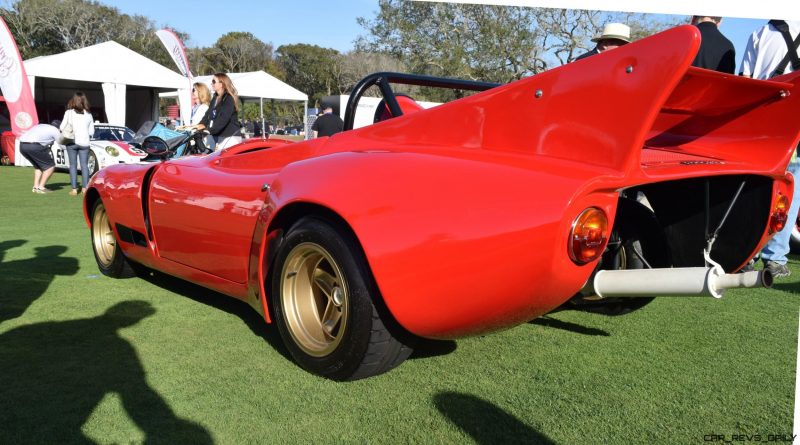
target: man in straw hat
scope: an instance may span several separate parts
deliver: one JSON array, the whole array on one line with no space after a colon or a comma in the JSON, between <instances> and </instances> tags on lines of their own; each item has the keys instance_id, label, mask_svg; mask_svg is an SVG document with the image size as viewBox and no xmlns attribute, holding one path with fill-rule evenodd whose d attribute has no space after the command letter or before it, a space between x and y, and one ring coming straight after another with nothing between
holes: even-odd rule
<instances>
[{"instance_id":1,"label":"man in straw hat","mask_svg":"<svg viewBox=\"0 0 800 445\"><path fill-rule=\"evenodd\" d=\"M579 56L574 60L578 60L630 43L630 27L624 24L618 23L609 23L604 26L603 31L601 35L592 39L592 41L597 43L596 47L590 51Z\"/></svg>"}]
</instances>

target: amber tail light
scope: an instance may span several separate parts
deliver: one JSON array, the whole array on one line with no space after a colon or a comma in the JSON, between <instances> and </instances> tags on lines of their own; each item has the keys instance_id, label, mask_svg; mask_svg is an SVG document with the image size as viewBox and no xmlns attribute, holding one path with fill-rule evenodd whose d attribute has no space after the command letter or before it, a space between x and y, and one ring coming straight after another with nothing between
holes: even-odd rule
<instances>
[{"instance_id":1,"label":"amber tail light","mask_svg":"<svg viewBox=\"0 0 800 445\"><path fill-rule=\"evenodd\" d=\"M780 192L774 202L769 221L769 233L772 234L776 233L783 229L787 222L788 218L788 213L790 205L789 199Z\"/></svg>"},{"instance_id":2,"label":"amber tail light","mask_svg":"<svg viewBox=\"0 0 800 445\"><path fill-rule=\"evenodd\" d=\"M570 232L568 249L570 257L576 264L585 264L594 260L601 256L604 250L609 237L609 233L608 220L604 212L598 208L592 207L584 210L574 221Z\"/></svg>"}]
</instances>

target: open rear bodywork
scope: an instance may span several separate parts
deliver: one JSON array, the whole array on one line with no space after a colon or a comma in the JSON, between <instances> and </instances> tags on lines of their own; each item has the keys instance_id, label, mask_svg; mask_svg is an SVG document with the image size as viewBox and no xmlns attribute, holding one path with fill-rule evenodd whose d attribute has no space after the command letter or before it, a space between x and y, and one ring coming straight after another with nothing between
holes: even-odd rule
<instances>
[{"instance_id":1,"label":"open rear bodywork","mask_svg":"<svg viewBox=\"0 0 800 445\"><path fill-rule=\"evenodd\" d=\"M525 249L543 249L549 254L516 271L528 279L528 289L507 290L519 296L520 305L496 317L503 321L514 314L519 322L557 307L580 289L598 264L575 265L568 257L566 241L573 218L590 203L607 211L610 218L632 219L635 225L643 218L637 209L619 215L619 200L643 201L655 216L646 230L654 232L650 245L660 243L657 261L649 262L664 267L705 267L704 251L716 232L709 256L727 272L734 272L754 254L772 234L770 226L779 197L792 198L792 178L784 172L798 140L799 72L770 82L748 79L689 67L701 40L694 27L686 26L586 59L454 102L332 137L328 144L340 147L365 147L377 151L435 154L486 163L457 185L468 189L471 199L452 204L454 191L447 184L461 176L451 169L428 181L424 159L417 159L414 185L438 197L436 217L455 224L491 226L521 226L526 222L539 233L550 233L548 241L520 248L518 254L469 262L461 257L471 249L457 249L444 242L435 249L437 258L445 264L457 257L467 270L486 270L486 263L496 261L507 266L507 258L526 258ZM422 319L417 308L432 301L447 301L436 311L428 311L431 326L453 316L446 308L455 306L477 315L463 325L477 324L477 317L486 317L485 304L499 288L487 285L485 294L476 276L455 279L452 271L443 274L450 285L433 286L436 296L422 290L409 295L398 272L406 261L372 261L382 291L393 313L408 313L409 318ZM478 221L466 222L458 218L473 204L482 209ZM493 202L499 199L523 203L511 211ZM497 175L489 163L515 167ZM441 226L429 231L452 235L456 229ZM531 239L522 230L514 240ZM476 310L466 310L474 295ZM445 300L441 289L453 290ZM448 191L437 196L437 188ZM473 252L482 251L476 242Z\"/></svg>"}]
</instances>

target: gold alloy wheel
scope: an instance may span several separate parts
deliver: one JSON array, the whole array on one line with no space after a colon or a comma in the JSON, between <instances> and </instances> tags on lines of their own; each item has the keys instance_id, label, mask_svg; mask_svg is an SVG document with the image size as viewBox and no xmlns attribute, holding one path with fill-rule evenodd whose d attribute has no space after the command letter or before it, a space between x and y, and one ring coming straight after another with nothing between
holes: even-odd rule
<instances>
[{"instance_id":1,"label":"gold alloy wheel","mask_svg":"<svg viewBox=\"0 0 800 445\"><path fill-rule=\"evenodd\" d=\"M316 357L323 357L334 351L341 342L346 330L349 306L349 297L348 290L344 282L341 269L328 252L318 244L307 242L295 246L288 254L282 270L281 289L281 299L286 325L296 345L309 355Z\"/></svg>"},{"instance_id":2,"label":"gold alloy wheel","mask_svg":"<svg viewBox=\"0 0 800 445\"><path fill-rule=\"evenodd\" d=\"M92 231L93 245L96 255L98 261L103 267L108 268L112 264L117 247L115 238L108 217L107 213L103 204L99 204L95 209L92 220Z\"/></svg>"}]
</instances>

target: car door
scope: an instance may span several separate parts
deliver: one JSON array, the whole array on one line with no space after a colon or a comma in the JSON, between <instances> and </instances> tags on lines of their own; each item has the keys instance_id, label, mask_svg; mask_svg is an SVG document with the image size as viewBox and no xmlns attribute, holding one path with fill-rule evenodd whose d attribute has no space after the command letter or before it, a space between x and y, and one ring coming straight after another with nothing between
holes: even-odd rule
<instances>
[{"instance_id":1,"label":"car door","mask_svg":"<svg viewBox=\"0 0 800 445\"><path fill-rule=\"evenodd\" d=\"M182 158L166 162L154 174L150 188L149 212L159 256L238 283L245 283L247 279L248 261L256 221L268 193L263 186L270 183L281 167L298 155L299 151L291 152L291 146L253 151L227 156L207 156Z\"/></svg>"}]
</instances>

